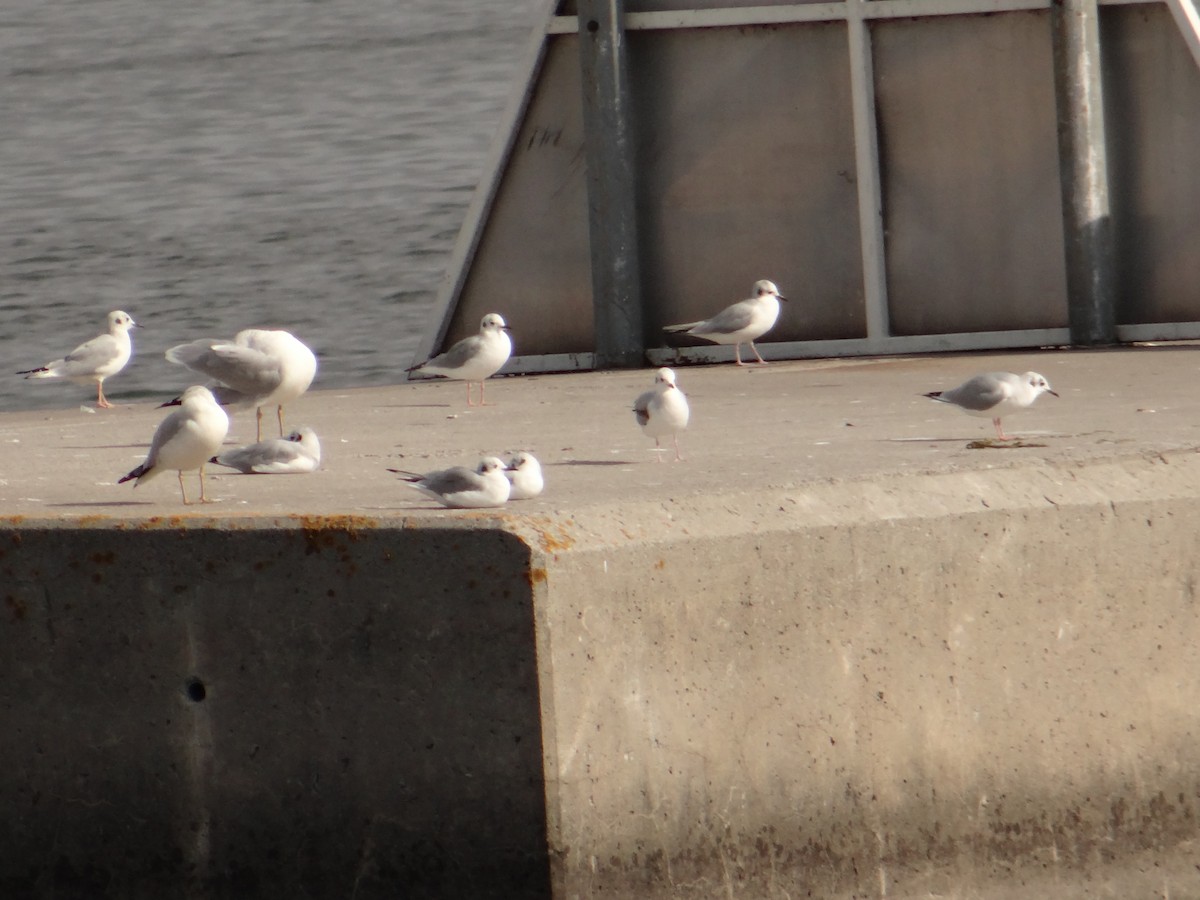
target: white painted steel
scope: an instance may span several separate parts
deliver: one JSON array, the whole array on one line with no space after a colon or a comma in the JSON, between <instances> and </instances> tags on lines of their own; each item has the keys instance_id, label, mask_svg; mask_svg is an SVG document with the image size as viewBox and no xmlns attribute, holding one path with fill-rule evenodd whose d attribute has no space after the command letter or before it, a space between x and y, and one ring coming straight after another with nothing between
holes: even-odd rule
<instances>
[{"instance_id":1,"label":"white painted steel","mask_svg":"<svg viewBox=\"0 0 1200 900\"><path fill-rule=\"evenodd\" d=\"M1198 66L1200 66L1200 11L1195 0L1166 0L1167 5L1176 21L1192 55Z\"/></svg>"},{"instance_id":2,"label":"white painted steel","mask_svg":"<svg viewBox=\"0 0 1200 900\"><path fill-rule=\"evenodd\" d=\"M847 0L846 6L852 14L848 23L852 109L855 146L858 203L866 325L868 338L886 337L889 333L883 205L878 149L873 63L870 28L865 19L867 0Z\"/></svg>"},{"instance_id":3,"label":"white painted steel","mask_svg":"<svg viewBox=\"0 0 1200 900\"><path fill-rule=\"evenodd\" d=\"M625 24L626 30L650 30L780 24L845 20L861 16L870 20L976 14L1045 9L1051 8L1051 0L869 0L861 4L855 0L843 2L790 6L771 6L718 9L703 9L628 13ZM578 32L577 16L553 16L547 21L546 34L568 34ZM1163 2L1163 0L1098 0L1099 4L1113 6ZM1172 4L1190 5L1195 8L1194 0L1166 0ZM861 13L850 8L862 4Z\"/></svg>"},{"instance_id":4,"label":"white painted steel","mask_svg":"<svg viewBox=\"0 0 1200 900\"><path fill-rule=\"evenodd\" d=\"M1190 322L1154 323L1144 324L1118 325L1116 329L1118 341L1125 342L1166 341L1181 340L1193 340L1200 339L1200 322Z\"/></svg>"}]
</instances>

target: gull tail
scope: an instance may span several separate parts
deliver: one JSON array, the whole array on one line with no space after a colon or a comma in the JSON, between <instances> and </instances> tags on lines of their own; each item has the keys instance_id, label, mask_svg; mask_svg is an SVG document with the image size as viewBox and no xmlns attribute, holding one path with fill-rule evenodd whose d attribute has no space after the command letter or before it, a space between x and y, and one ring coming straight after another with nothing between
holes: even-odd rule
<instances>
[{"instance_id":1,"label":"gull tail","mask_svg":"<svg viewBox=\"0 0 1200 900\"><path fill-rule=\"evenodd\" d=\"M402 476L402 480L412 483L422 480L424 476L420 474L409 471L392 468L388 468L387 471Z\"/></svg>"},{"instance_id":2,"label":"gull tail","mask_svg":"<svg viewBox=\"0 0 1200 900\"><path fill-rule=\"evenodd\" d=\"M943 391L935 391L926 393L921 396L940 402L949 402L942 397Z\"/></svg>"},{"instance_id":3,"label":"gull tail","mask_svg":"<svg viewBox=\"0 0 1200 900\"><path fill-rule=\"evenodd\" d=\"M672 325L663 326L663 331L670 333L679 333L684 332L700 324L703 320L694 322Z\"/></svg>"},{"instance_id":4,"label":"gull tail","mask_svg":"<svg viewBox=\"0 0 1200 900\"><path fill-rule=\"evenodd\" d=\"M25 378L50 377L51 374L49 367L44 366L29 370L18 371L15 374L27 376Z\"/></svg>"}]
</instances>

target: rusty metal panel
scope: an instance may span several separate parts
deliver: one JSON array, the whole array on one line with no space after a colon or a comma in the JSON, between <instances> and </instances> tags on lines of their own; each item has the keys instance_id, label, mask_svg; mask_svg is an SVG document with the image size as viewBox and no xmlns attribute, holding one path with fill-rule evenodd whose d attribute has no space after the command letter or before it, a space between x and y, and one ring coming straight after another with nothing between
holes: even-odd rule
<instances>
[{"instance_id":1,"label":"rusty metal panel","mask_svg":"<svg viewBox=\"0 0 1200 900\"><path fill-rule=\"evenodd\" d=\"M577 36L565 35L550 38L541 74L515 141L443 345L477 332L481 318L489 312L501 312L512 329L515 355L536 355L592 351L593 324L583 131L579 99L581 91Z\"/></svg>"},{"instance_id":2,"label":"rusty metal panel","mask_svg":"<svg viewBox=\"0 0 1200 900\"><path fill-rule=\"evenodd\" d=\"M885 219L891 333L905 335L1062 327L1068 319L1050 27L1046 11L1030 11L991 16L979 15L884 21L872 25Z\"/></svg>"},{"instance_id":3,"label":"rusty metal panel","mask_svg":"<svg viewBox=\"0 0 1200 900\"><path fill-rule=\"evenodd\" d=\"M639 166L639 221L649 346L662 346L661 325L704 318L746 295L757 278L772 278L791 299L767 340L862 337L865 329L846 27L840 22L749 28L667 30L629 33Z\"/></svg>"},{"instance_id":4,"label":"rusty metal panel","mask_svg":"<svg viewBox=\"0 0 1200 900\"><path fill-rule=\"evenodd\" d=\"M1101 21L1109 136L1110 167L1117 250L1117 315L1121 324L1200 321L1200 166L1196 166L1200 141L1200 73L1172 16L1162 4L1104 8Z\"/></svg>"}]
</instances>

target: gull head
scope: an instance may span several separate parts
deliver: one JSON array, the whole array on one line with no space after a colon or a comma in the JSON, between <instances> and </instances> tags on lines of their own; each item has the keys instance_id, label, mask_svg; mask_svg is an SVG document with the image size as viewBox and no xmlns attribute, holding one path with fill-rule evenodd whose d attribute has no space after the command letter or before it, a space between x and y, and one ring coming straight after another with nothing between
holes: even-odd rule
<instances>
[{"instance_id":1,"label":"gull head","mask_svg":"<svg viewBox=\"0 0 1200 900\"><path fill-rule=\"evenodd\" d=\"M513 456L507 468L508 471L519 471L523 469L540 469L540 465L535 457L530 453L526 451L521 451Z\"/></svg>"},{"instance_id":2,"label":"gull head","mask_svg":"<svg viewBox=\"0 0 1200 900\"><path fill-rule=\"evenodd\" d=\"M498 472L502 473L507 468L504 462L498 458L494 457L485 457L479 464L476 470L480 475L486 476L493 472Z\"/></svg>"},{"instance_id":3,"label":"gull head","mask_svg":"<svg viewBox=\"0 0 1200 900\"><path fill-rule=\"evenodd\" d=\"M772 296L779 300L785 301L788 299L781 295L779 290L775 283L769 280L763 279L755 283L755 297Z\"/></svg>"},{"instance_id":4,"label":"gull head","mask_svg":"<svg viewBox=\"0 0 1200 900\"><path fill-rule=\"evenodd\" d=\"M486 333L490 331L509 331L510 329L500 315L495 313L489 313L483 317L480 328L482 333Z\"/></svg>"},{"instance_id":5,"label":"gull head","mask_svg":"<svg viewBox=\"0 0 1200 900\"><path fill-rule=\"evenodd\" d=\"M676 379L674 371L667 367L662 367L657 370L655 377L655 385L665 385L667 389L676 387Z\"/></svg>"},{"instance_id":6,"label":"gull head","mask_svg":"<svg viewBox=\"0 0 1200 900\"><path fill-rule=\"evenodd\" d=\"M108 313L107 318L108 329L110 334L116 334L120 332L126 332L135 327L141 327L132 318L129 314L123 311L118 310Z\"/></svg>"},{"instance_id":7,"label":"gull head","mask_svg":"<svg viewBox=\"0 0 1200 900\"><path fill-rule=\"evenodd\" d=\"M184 390L178 399L179 405L193 405L199 403L205 403L216 405L216 401L212 393L209 388L203 385L192 385Z\"/></svg>"},{"instance_id":8,"label":"gull head","mask_svg":"<svg viewBox=\"0 0 1200 900\"><path fill-rule=\"evenodd\" d=\"M1052 389L1047 379L1041 374L1034 372L1026 372L1022 378L1026 385L1032 390L1035 397L1043 393L1048 393L1056 397L1060 395Z\"/></svg>"}]
</instances>

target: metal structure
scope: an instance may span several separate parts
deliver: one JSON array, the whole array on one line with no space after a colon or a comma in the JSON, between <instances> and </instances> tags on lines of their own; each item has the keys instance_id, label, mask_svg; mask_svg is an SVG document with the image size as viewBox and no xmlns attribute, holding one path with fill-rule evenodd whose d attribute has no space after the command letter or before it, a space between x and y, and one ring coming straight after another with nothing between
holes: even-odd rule
<instances>
[{"instance_id":1,"label":"metal structure","mask_svg":"<svg viewBox=\"0 0 1200 900\"><path fill-rule=\"evenodd\" d=\"M667 347L660 326L702 317L741 297L756 278L772 278L795 300L760 349L770 359L1200 338L1199 170L1192 160L1200 139L1200 21L1195 0L841 0L826 2L728 0L705 9L685 0L552 0L530 44L528 81L514 98L452 258L420 359L474 330L485 311L500 311L513 327L517 350L505 371L548 371L729 358L725 346Z\"/></svg>"}]
</instances>

